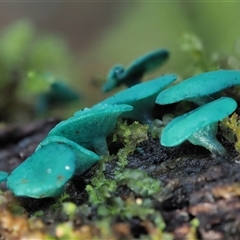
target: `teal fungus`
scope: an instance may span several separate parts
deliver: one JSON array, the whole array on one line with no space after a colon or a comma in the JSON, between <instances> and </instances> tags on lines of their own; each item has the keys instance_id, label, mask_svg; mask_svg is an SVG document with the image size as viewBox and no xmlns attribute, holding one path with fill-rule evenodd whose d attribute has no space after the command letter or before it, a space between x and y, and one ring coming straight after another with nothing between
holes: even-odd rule
<instances>
[{"instance_id":1,"label":"teal fungus","mask_svg":"<svg viewBox=\"0 0 240 240\"><path fill-rule=\"evenodd\" d=\"M184 114L173 119L163 130L160 137L160 141L161 145L169 147L177 146L186 140L190 141L192 144L202 146L204 147L216 155L225 155L226 151L216 138L217 129L218 125L218 121L220 121L232 113L236 109L237 105L236 101L234 99L227 97L223 97L213 101Z\"/></svg>"},{"instance_id":2,"label":"teal fungus","mask_svg":"<svg viewBox=\"0 0 240 240\"><path fill-rule=\"evenodd\" d=\"M240 85L240 71L236 70L218 70L216 71L206 72L192 77L181 82L161 92L158 96L156 100L156 104L169 104L181 101L182 100L186 100L194 102L198 105L202 105L213 100L215 98L214 94L216 94L225 89L236 85Z\"/></svg>"},{"instance_id":3,"label":"teal fungus","mask_svg":"<svg viewBox=\"0 0 240 240\"><path fill-rule=\"evenodd\" d=\"M131 63L126 69L121 65L119 64L115 66L111 69L110 70L107 76L107 82L103 85L102 90L103 92L107 92L123 84L124 84L128 87L135 86L133 85L139 84L144 75L156 69L160 66L168 59L169 55L169 51L165 49L161 49L154 51L147 54L138 58Z\"/></svg>"},{"instance_id":4,"label":"teal fungus","mask_svg":"<svg viewBox=\"0 0 240 240\"><path fill-rule=\"evenodd\" d=\"M155 103L160 104L168 104L184 100L193 101L201 106L170 121L163 130L160 138L160 143L164 146L170 147L178 145L187 140L196 145L203 146L214 154L218 154L222 155L226 153L225 149L218 141L216 137L218 122L232 113L237 107L236 101L229 97L225 97L214 100L214 94L219 92L226 88L240 84L240 71L226 70L219 70L200 74L165 90L163 89L177 79L177 76L172 74L162 76L152 80L131 87L118 93L111 97L95 105L91 108L86 108L77 112L70 118L57 124L49 133L45 139L39 144L35 152L20 165L9 174L4 172L0 172L0 182L7 181L7 187L17 196L26 196L35 198L52 197L58 196L64 189L65 184L75 175L82 174L101 160L101 156L109 154L107 142L106 138L112 133L119 117L127 119L137 120L143 123L151 125L154 119L152 113ZM123 68L123 74L127 80L131 76L137 76L133 81L139 81L142 76L157 67L161 62L159 53L164 50L159 50L136 60L125 71ZM130 82L128 86L134 85L136 83ZM121 75L121 68L119 68L119 76ZM124 77L118 77L122 80Z\"/></svg>"},{"instance_id":5,"label":"teal fungus","mask_svg":"<svg viewBox=\"0 0 240 240\"><path fill-rule=\"evenodd\" d=\"M170 84L177 79L177 76L173 74L168 74L157 78L137 85L124 90L112 96L97 104L92 107L92 109L96 109L100 107L105 104L111 105L114 104L127 104L133 106L133 110L130 112L123 112L121 115L122 118L137 120L143 123L151 125L152 121L154 120L152 114L153 109L155 104L155 100L157 96L166 86Z\"/></svg>"},{"instance_id":6,"label":"teal fungus","mask_svg":"<svg viewBox=\"0 0 240 240\"><path fill-rule=\"evenodd\" d=\"M76 112L74 116L66 120L61 122L57 125L49 132L48 136L62 136L76 143L89 150L93 151L99 155L104 155L108 154L108 149L106 141L107 136L113 131L117 121L119 115L125 112L132 111L133 107L129 105L123 104L117 104L113 105L102 105L101 107L97 108L86 109Z\"/></svg>"},{"instance_id":7,"label":"teal fungus","mask_svg":"<svg viewBox=\"0 0 240 240\"><path fill-rule=\"evenodd\" d=\"M56 106L66 104L71 102L76 101L80 99L80 94L75 91L68 86L68 85L63 82L57 81L56 81L52 83L51 82L49 90L46 92L41 94L39 97L37 105L37 110L40 114L40 112L44 112L50 108Z\"/></svg>"},{"instance_id":8,"label":"teal fungus","mask_svg":"<svg viewBox=\"0 0 240 240\"><path fill-rule=\"evenodd\" d=\"M100 161L100 156L91 151L86 149L78 144L64 137L60 136L49 136L43 140L38 146L36 149L36 151L50 144L54 143L58 144L62 144L66 146L73 151L76 157L76 162L75 160L76 168L74 174L75 175L79 175L90 169L91 167Z\"/></svg>"},{"instance_id":9,"label":"teal fungus","mask_svg":"<svg viewBox=\"0 0 240 240\"><path fill-rule=\"evenodd\" d=\"M61 194L67 181L73 176L76 168L76 156L72 150L68 147L60 143L50 143L37 151L28 158L8 175L7 180L7 187L17 196L26 196L34 198L40 198L57 196Z\"/></svg>"},{"instance_id":10,"label":"teal fungus","mask_svg":"<svg viewBox=\"0 0 240 240\"><path fill-rule=\"evenodd\" d=\"M7 187L17 196L26 196L34 198L56 197L61 194L67 181L75 175L79 175L83 173L101 160L100 155L108 154L106 138L113 130L119 115L126 111L130 111L134 108L130 105L118 104L120 105L102 106L97 109L85 109L79 112L72 117L58 124L50 131L48 135L38 146L33 154L9 174L2 172L0 174L0 182L7 181ZM91 151L91 149L98 153Z\"/></svg>"}]
</instances>

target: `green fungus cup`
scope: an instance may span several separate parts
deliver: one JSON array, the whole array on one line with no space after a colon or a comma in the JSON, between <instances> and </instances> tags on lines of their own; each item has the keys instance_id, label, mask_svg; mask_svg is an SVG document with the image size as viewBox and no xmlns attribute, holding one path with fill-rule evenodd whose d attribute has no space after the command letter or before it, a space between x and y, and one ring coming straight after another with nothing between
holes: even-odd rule
<instances>
[{"instance_id":1,"label":"green fungus cup","mask_svg":"<svg viewBox=\"0 0 240 240\"><path fill-rule=\"evenodd\" d=\"M156 99L156 103L162 105L166 104L170 104L184 100L190 101L195 103L198 105L203 105L208 102L214 100L216 94L227 88L229 88L233 86L240 85L240 71L236 70L216 70L218 71L205 72L185 80L169 88L164 90L158 95Z\"/></svg>"},{"instance_id":2,"label":"green fungus cup","mask_svg":"<svg viewBox=\"0 0 240 240\"><path fill-rule=\"evenodd\" d=\"M51 143L41 148L33 154L28 158L12 172L8 175L7 180L7 187L17 196L22 196L26 197L39 198L54 197L59 195L64 191L64 186L69 179L74 175L76 167L76 156L72 150L68 147L62 144L56 143Z\"/></svg>"},{"instance_id":3,"label":"green fungus cup","mask_svg":"<svg viewBox=\"0 0 240 240\"><path fill-rule=\"evenodd\" d=\"M138 58L131 63L126 69L120 64L115 65L114 67L109 70L109 72L107 76L107 82L103 85L102 90L104 92L108 92L121 85L124 84L128 87L131 87L137 84L139 84L144 75L152 71L153 71L162 65L168 59L169 55L169 51L165 49L159 49L154 51L153 51L146 54Z\"/></svg>"},{"instance_id":4,"label":"green fungus cup","mask_svg":"<svg viewBox=\"0 0 240 240\"><path fill-rule=\"evenodd\" d=\"M178 77L174 74L166 74L155 79L145 82L124 90L112 96L97 104L92 107L92 109L97 109L105 104L111 105L122 104L127 104L132 106L134 110L124 112L120 115L123 118L135 120L145 124L151 125L153 120L154 120L152 112L155 105L155 100L158 94L168 85L175 81Z\"/></svg>"},{"instance_id":5,"label":"green fungus cup","mask_svg":"<svg viewBox=\"0 0 240 240\"><path fill-rule=\"evenodd\" d=\"M73 117L59 123L49 132L48 136L61 136L66 138L82 146L83 147L96 153L99 155L108 155L108 148L107 144L106 139L109 135L114 129L118 118L121 114L125 112L132 111L133 107L129 105L125 104L117 104L109 105L105 104L107 105L102 105L98 108L95 109L91 108L92 109L87 108L82 110L75 113Z\"/></svg>"},{"instance_id":6,"label":"green fungus cup","mask_svg":"<svg viewBox=\"0 0 240 240\"><path fill-rule=\"evenodd\" d=\"M94 165L100 161L101 157L93 152L89 150L66 138L61 136L49 136L43 140L38 146L35 151L37 151L46 146L53 143L60 144L66 146L73 151L76 157L76 161L75 162L76 166L75 170L74 175L79 175L85 172L91 168Z\"/></svg>"},{"instance_id":7,"label":"green fungus cup","mask_svg":"<svg viewBox=\"0 0 240 240\"><path fill-rule=\"evenodd\" d=\"M217 129L218 125L218 121L222 120L229 115L236 109L237 105L236 101L234 99L227 97L223 97L216 100L206 104L198 108L173 119L163 130L160 137L160 141L161 145L165 146L170 147L176 146L187 140L196 145L202 146L209 150L215 155L225 155L226 151L216 138Z\"/></svg>"}]
</instances>

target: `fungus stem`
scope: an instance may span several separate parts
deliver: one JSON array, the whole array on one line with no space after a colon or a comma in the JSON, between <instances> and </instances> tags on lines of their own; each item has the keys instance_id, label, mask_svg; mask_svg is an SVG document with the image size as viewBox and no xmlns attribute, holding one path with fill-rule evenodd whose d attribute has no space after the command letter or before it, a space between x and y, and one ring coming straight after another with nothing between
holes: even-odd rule
<instances>
[{"instance_id":1,"label":"fungus stem","mask_svg":"<svg viewBox=\"0 0 240 240\"><path fill-rule=\"evenodd\" d=\"M217 129L218 127L218 123L214 123L209 125L208 125L199 131L196 132L191 135L188 139L192 144L198 145L204 147L214 154L214 156L219 155L224 155L226 154L226 150L216 138Z\"/></svg>"},{"instance_id":2,"label":"fungus stem","mask_svg":"<svg viewBox=\"0 0 240 240\"><path fill-rule=\"evenodd\" d=\"M201 106L214 100L214 98L209 96L202 96L204 97L199 97L189 98L188 101L190 101L198 105L199 106Z\"/></svg>"}]
</instances>

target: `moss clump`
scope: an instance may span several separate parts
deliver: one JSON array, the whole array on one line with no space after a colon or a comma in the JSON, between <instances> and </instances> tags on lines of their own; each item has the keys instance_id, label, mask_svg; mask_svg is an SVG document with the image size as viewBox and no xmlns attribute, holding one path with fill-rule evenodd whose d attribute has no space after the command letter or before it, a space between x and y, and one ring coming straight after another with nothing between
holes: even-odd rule
<instances>
[{"instance_id":1,"label":"moss clump","mask_svg":"<svg viewBox=\"0 0 240 240\"><path fill-rule=\"evenodd\" d=\"M190 67L186 70L190 73L185 73L190 76L194 75L207 71L211 71L219 69L220 58L221 57L216 54L208 53L206 50L204 45L202 41L197 35L190 33L185 33L182 38L181 48L189 57L191 61L192 66L191 64Z\"/></svg>"},{"instance_id":2,"label":"moss clump","mask_svg":"<svg viewBox=\"0 0 240 240\"><path fill-rule=\"evenodd\" d=\"M137 144L147 139L148 137L148 127L135 122L131 125L127 125L127 122L118 122L112 141L121 143L125 146L119 150L116 155L113 155L105 158L100 164L95 176L91 180L91 184L87 185L86 189L89 196L89 201L91 205L95 210L99 219L103 219L111 223L118 221L130 220L134 218L138 218L145 223L151 225L151 227L155 229L152 234L155 236L167 236L163 231L165 224L159 212L154 211L152 197L158 194L161 190L160 182L148 176L146 172L137 169L135 170L131 170L126 167L128 163L127 157L136 149ZM115 169L111 177L107 177L105 172L108 164L115 163ZM127 191L126 195L120 195L122 191Z\"/></svg>"},{"instance_id":3,"label":"moss clump","mask_svg":"<svg viewBox=\"0 0 240 240\"><path fill-rule=\"evenodd\" d=\"M89 195L89 200L96 206L101 203L108 198L110 198L116 190L118 186L119 181L122 181L122 179L118 178L123 172L128 162L126 157L135 150L137 144L147 139L148 138L147 133L148 128L147 125L142 125L136 121L132 125L128 126L126 121L119 121L115 129L112 142L118 142L123 143L124 147L118 150L116 156L112 155L113 156L107 156L99 163L99 167L94 177L91 181L91 185L87 185L86 189ZM104 172L106 168L106 163L111 161L116 161L116 167L115 167L113 179L109 179L105 176Z\"/></svg>"},{"instance_id":4,"label":"moss clump","mask_svg":"<svg viewBox=\"0 0 240 240\"><path fill-rule=\"evenodd\" d=\"M234 148L235 146L236 151L240 153L240 123L239 116L235 113L230 117L228 117L223 120L220 124L220 126L222 130L223 134L227 139L229 142L234 143Z\"/></svg>"},{"instance_id":5,"label":"moss clump","mask_svg":"<svg viewBox=\"0 0 240 240\"><path fill-rule=\"evenodd\" d=\"M140 124L140 123L136 121L134 122L130 125L127 124L127 121L118 121L116 128L114 132L113 138L113 142L119 141L123 143L125 146L125 147L129 145L133 149L135 149L136 145L141 142L148 139L147 133L148 129L148 126L146 125Z\"/></svg>"}]
</instances>

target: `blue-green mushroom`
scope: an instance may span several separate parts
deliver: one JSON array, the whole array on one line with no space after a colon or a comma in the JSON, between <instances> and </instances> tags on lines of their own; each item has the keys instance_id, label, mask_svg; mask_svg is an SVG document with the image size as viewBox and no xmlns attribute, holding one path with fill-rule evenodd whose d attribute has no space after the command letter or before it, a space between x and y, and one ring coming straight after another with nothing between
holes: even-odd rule
<instances>
[{"instance_id":1,"label":"blue-green mushroom","mask_svg":"<svg viewBox=\"0 0 240 240\"><path fill-rule=\"evenodd\" d=\"M132 111L133 107L129 105L123 104L113 105L102 105L101 107L93 109L86 109L76 112L74 116L66 120L59 123L49 132L48 136L62 136L78 144L87 149L95 152L99 155L104 155L108 154L108 149L106 141L107 136L113 131L117 121L119 115L125 112Z\"/></svg>"},{"instance_id":2,"label":"blue-green mushroom","mask_svg":"<svg viewBox=\"0 0 240 240\"><path fill-rule=\"evenodd\" d=\"M39 113L44 112L52 106L57 106L57 105L69 103L80 99L80 94L75 91L68 86L68 85L64 83L59 81L56 81L50 84L50 88L46 93L42 93L39 97L37 105L37 110Z\"/></svg>"},{"instance_id":3,"label":"blue-green mushroom","mask_svg":"<svg viewBox=\"0 0 240 240\"><path fill-rule=\"evenodd\" d=\"M220 121L232 113L236 109L237 105L236 101L234 99L227 97L222 97L222 98L215 100L200 107L173 119L163 130L161 134L160 141L161 145L169 147L177 146L186 140L190 141L192 144L202 146L209 150L215 155L225 155L226 151L216 138L217 129L218 125L218 121Z\"/></svg>"},{"instance_id":4,"label":"blue-green mushroom","mask_svg":"<svg viewBox=\"0 0 240 240\"><path fill-rule=\"evenodd\" d=\"M74 175L76 167L76 156L72 150L68 147L60 143L50 143L37 151L28 158L12 172L8 175L7 180L7 187L17 196L26 196L34 198L38 198L53 197L57 196L61 194L67 181Z\"/></svg>"},{"instance_id":5,"label":"blue-green mushroom","mask_svg":"<svg viewBox=\"0 0 240 240\"><path fill-rule=\"evenodd\" d=\"M74 174L75 175L79 175L90 169L91 167L100 161L100 156L91 151L84 148L78 144L64 137L60 136L49 136L43 140L38 146L35 151L37 151L45 146L46 146L52 143L62 144L66 146L73 151L76 157L76 162L75 160L76 168ZM59 164L61 164L60 161Z\"/></svg>"},{"instance_id":6,"label":"blue-green mushroom","mask_svg":"<svg viewBox=\"0 0 240 240\"><path fill-rule=\"evenodd\" d=\"M154 51L147 54L138 58L134 61L133 61L125 70L123 66L119 64L115 66L111 69L110 70L107 76L107 82L103 85L102 90L103 92L107 92L123 84L124 84L128 87L131 87L139 83L140 83L141 78L142 79L144 75L156 69L160 66L168 59L169 55L169 51L165 49L161 49Z\"/></svg>"},{"instance_id":7,"label":"blue-green mushroom","mask_svg":"<svg viewBox=\"0 0 240 240\"><path fill-rule=\"evenodd\" d=\"M213 95L225 89L236 85L240 85L240 71L236 70L218 70L216 71L206 72L192 77L177 84L163 91L157 96L156 103L159 104L169 104L177 102L184 100L192 101L198 105L202 105L215 99Z\"/></svg>"},{"instance_id":8,"label":"blue-green mushroom","mask_svg":"<svg viewBox=\"0 0 240 240\"><path fill-rule=\"evenodd\" d=\"M154 120L152 114L153 108L155 104L155 100L158 94L168 85L177 79L177 76L173 74L167 74L152 80L137 85L124 90L112 96L97 104L92 107L92 109L96 109L100 107L105 104L111 105L114 104L127 104L133 106L134 109L130 112L123 112L121 115L122 118L137 120L141 122L146 124L151 125L152 121Z\"/></svg>"}]
</instances>

